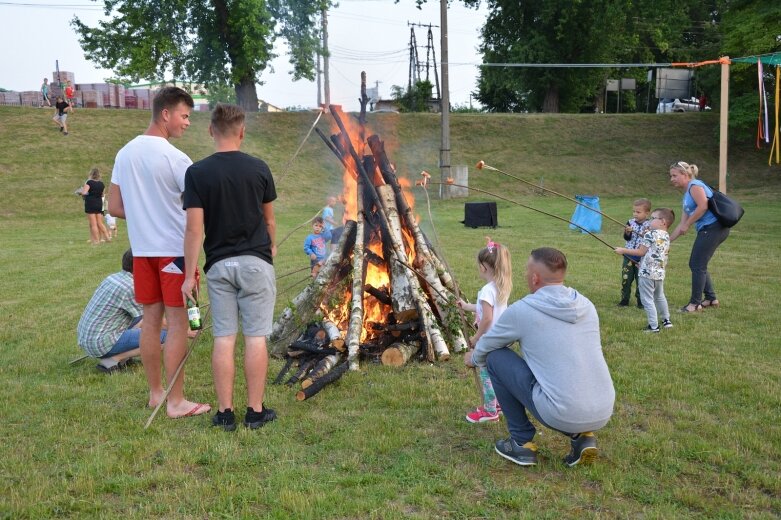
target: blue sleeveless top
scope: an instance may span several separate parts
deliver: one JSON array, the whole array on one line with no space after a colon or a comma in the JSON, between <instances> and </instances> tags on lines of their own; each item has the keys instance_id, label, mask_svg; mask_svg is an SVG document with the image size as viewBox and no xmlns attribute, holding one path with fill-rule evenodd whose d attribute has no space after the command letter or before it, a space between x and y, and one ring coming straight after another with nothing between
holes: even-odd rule
<instances>
[{"instance_id":1,"label":"blue sleeveless top","mask_svg":"<svg viewBox=\"0 0 781 520\"><path fill-rule=\"evenodd\" d=\"M697 205L690 193L691 187L695 185L703 188L708 199L712 197L713 192L704 182L693 178L689 183L683 198L683 210L687 215L691 215L696 210ZM701 230L704 227L717 222L715 215L708 209L695 223L697 231Z\"/></svg>"}]
</instances>

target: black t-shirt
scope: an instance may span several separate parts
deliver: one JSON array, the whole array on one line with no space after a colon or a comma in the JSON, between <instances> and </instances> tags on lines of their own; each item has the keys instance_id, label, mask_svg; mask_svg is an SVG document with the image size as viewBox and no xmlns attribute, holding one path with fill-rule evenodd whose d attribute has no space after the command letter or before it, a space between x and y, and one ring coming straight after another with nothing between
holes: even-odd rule
<instances>
[{"instance_id":1,"label":"black t-shirt","mask_svg":"<svg viewBox=\"0 0 781 520\"><path fill-rule=\"evenodd\" d=\"M263 161L239 151L216 153L191 165L186 171L183 208L202 208L204 212L205 237L204 248L206 255L205 271L222 258L243 255L257 256L272 265L271 242L261 205L271 202L277 198L274 182L268 165Z\"/></svg>"},{"instance_id":2,"label":"black t-shirt","mask_svg":"<svg viewBox=\"0 0 781 520\"><path fill-rule=\"evenodd\" d=\"M67 102L63 101L55 103L55 106L59 115L61 116L64 115L66 109L70 106Z\"/></svg>"}]
</instances>

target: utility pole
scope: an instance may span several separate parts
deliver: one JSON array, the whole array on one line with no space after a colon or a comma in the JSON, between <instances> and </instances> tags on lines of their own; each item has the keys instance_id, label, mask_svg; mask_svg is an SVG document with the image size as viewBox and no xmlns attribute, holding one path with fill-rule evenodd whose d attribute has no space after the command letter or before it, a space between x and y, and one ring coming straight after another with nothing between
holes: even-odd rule
<instances>
[{"instance_id":1,"label":"utility pole","mask_svg":"<svg viewBox=\"0 0 781 520\"><path fill-rule=\"evenodd\" d=\"M446 187L447 179L450 178L450 139L449 116L449 80L447 10L448 0L440 0L441 33L442 81L441 104L441 137L440 160L441 177L440 192L440 198L446 198L448 194Z\"/></svg>"},{"instance_id":2,"label":"utility pole","mask_svg":"<svg viewBox=\"0 0 781 520\"><path fill-rule=\"evenodd\" d=\"M409 58L409 69L408 92L411 92L413 87L420 79L420 66L417 49L417 44L414 29L415 24L407 22L410 27Z\"/></svg>"},{"instance_id":3,"label":"utility pole","mask_svg":"<svg viewBox=\"0 0 781 520\"><path fill-rule=\"evenodd\" d=\"M322 73L321 64L321 54L319 50L316 55L317 60L316 64L317 70L316 68L317 76L317 106L320 107L322 106L322 87L321 82L322 84L321 77Z\"/></svg>"},{"instance_id":4,"label":"utility pole","mask_svg":"<svg viewBox=\"0 0 781 520\"><path fill-rule=\"evenodd\" d=\"M330 97L330 87L329 64L329 60L327 18L327 8L323 8L321 17L322 21L323 45L324 52L323 53L323 63L324 85L324 102L326 106L330 106L331 102Z\"/></svg>"}]
</instances>

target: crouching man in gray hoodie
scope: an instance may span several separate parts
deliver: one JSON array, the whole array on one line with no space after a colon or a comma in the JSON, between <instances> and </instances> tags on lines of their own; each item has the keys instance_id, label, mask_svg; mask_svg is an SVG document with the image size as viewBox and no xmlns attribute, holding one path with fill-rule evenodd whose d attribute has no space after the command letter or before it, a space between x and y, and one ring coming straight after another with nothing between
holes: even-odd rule
<instances>
[{"instance_id":1,"label":"crouching man in gray hoodie","mask_svg":"<svg viewBox=\"0 0 781 520\"><path fill-rule=\"evenodd\" d=\"M508 307L488 333L481 337L472 353L465 356L466 366L487 366L496 395L508 425L510 438L496 442L495 448L498 454L520 465L535 465L537 461L537 447L532 441L537 430L527 416L528 411L543 425L571 437L571 451L564 459L565 465L572 466L593 461L598 453L594 431L602 428L612 415L615 393L610 374L602 352L598 315L592 302L573 289L564 286L567 263L566 256L555 248L533 249L526 265L526 278L530 294ZM520 341L522 357L508 347L516 341Z\"/></svg>"}]
</instances>

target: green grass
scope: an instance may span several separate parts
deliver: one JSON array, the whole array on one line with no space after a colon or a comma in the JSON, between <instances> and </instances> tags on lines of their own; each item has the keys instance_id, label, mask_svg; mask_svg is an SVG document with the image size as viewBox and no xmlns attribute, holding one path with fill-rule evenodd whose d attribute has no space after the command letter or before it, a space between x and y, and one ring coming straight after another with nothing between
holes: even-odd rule
<instances>
[{"instance_id":1,"label":"green grass","mask_svg":"<svg viewBox=\"0 0 781 520\"><path fill-rule=\"evenodd\" d=\"M495 230L463 228L463 201L431 202L440 246L465 292L473 297L479 287L473 256L488 234L511 249L515 266L515 298L525 294L522 267L529 250L545 244L563 249L571 262L568 283L590 297L600 312L603 346L618 394L614 417L598 435L602 455L595 466L565 470L559 460L568 448L566 439L547 430L539 440L541 463L535 468L520 468L493 454L493 441L507 434L504 423L476 426L465 422L462 415L477 403L473 382L459 355L445 363L415 363L399 370L366 364L308 402L295 402L293 388L268 386L267 400L281 419L259 431L228 434L209 427L209 417L172 421L161 416L144 431L146 383L140 368L110 377L95 372L93 360L68 366L79 353L74 326L100 279L118 270L127 230L120 220L120 242L90 248L81 200L71 194L94 164L109 174L116 150L146 126L148 113L80 110L71 118L71 135L63 138L49 122L50 111L0 108L0 382L4 390L0 408L0 517L15 518L486 518L677 517L768 518L781 516L781 357L777 335L781 232L779 169L766 167L767 154L734 144L730 153L730 189L745 205L747 213L710 264L723 307L697 315L672 315L675 327L651 338L641 333L646 315L636 308L618 308L620 259L592 237L567 230L565 224L507 203L498 202L500 227ZM716 183L717 120L708 113L673 116L453 116L453 163L485 162L568 194L599 193L604 211L620 220L629 217L632 199L649 195L655 206L680 207L680 197L666 182L666 164L680 158L702 165L705 179ZM252 115L245 149L267 159L277 179L280 198L276 206L280 237L311 216L340 182L341 168L314 133L290 168L285 167L313 121L312 114ZM438 144L437 117L422 115L386 115L372 122L402 174L436 169ZM553 196L539 197L512 180L473 172L472 184L563 216L572 214L573 204ZM689 286L688 256L693 236L674 242L665 290L672 309L686 303ZM211 338L205 334L188 364L187 395L215 404L209 363ZM210 153L206 114L194 114L192 129L176 144L195 159ZM276 266L280 274L307 264L300 247L307 230L303 228L281 247ZM605 220L601 237L619 246L621 229ZM434 239L422 197L416 202L425 231ZM278 295L277 310L300 290L300 286ZM239 372L236 402L244 403L243 381ZM278 284L282 290L300 279L293 275ZM274 359L269 375L273 378L282 365Z\"/></svg>"}]
</instances>

